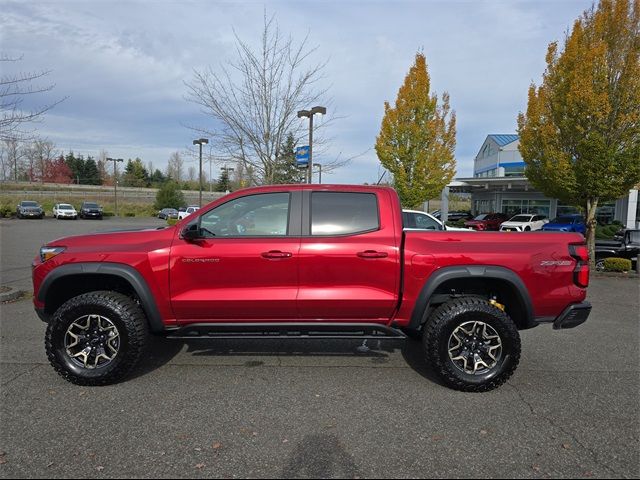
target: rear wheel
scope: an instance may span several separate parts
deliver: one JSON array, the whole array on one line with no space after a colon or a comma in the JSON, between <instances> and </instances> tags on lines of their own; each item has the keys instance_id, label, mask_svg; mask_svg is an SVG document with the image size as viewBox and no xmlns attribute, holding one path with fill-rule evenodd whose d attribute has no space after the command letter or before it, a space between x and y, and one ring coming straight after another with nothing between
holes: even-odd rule
<instances>
[{"instance_id":1,"label":"rear wheel","mask_svg":"<svg viewBox=\"0 0 640 480\"><path fill-rule=\"evenodd\" d=\"M450 301L437 308L429 318L425 326L423 340L428 361L447 385L453 389L472 392L480 392L492 390L503 384L514 372L519 362L521 346L519 334L515 324L506 313L481 298L468 297Z\"/></svg>"},{"instance_id":2,"label":"rear wheel","mask_svg":"<svg viewBox=\"0 0 640 480\"><path fill-rule=\"evenodd\" d=\"M138 363L149 335L146 318L139 305L132 299L122 294L108 291L95 291L72 298L62 305L55 313L47 328L45 342L46 353L51 364L58 373L69 382L89 386L110 384L122 380Z\"/></svg>"}]
</instances>

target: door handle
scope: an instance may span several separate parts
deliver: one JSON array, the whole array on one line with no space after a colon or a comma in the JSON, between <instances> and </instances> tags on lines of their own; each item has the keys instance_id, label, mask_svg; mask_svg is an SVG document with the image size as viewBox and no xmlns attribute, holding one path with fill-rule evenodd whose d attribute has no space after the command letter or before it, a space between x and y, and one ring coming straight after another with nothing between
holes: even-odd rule
<instances>
[{"instance_id":1,"label":"door handle","mask_svg":"<svg viewBox=\"0 0 640 480\"><path fill-rule=\"evenodd\" d=\"M365 250L367 251L362 251L357 253L357 257L358 256L362 258L384 258L388 257L388 253L386 252L380 252L373 250Z\"/></svg>"},{"instance_id":2,"label":"door handle","mask_svg":"<svg viewBox=\"0 0 640 480\"><path fill-rule=\"evenodd\" d=\"M264 258L271 259L281 259L288 258L292 257L292 253L288 252L284 252L277 250L271 250L273 251L264 252L260 255Z\"/></svg>"}]
</instances>

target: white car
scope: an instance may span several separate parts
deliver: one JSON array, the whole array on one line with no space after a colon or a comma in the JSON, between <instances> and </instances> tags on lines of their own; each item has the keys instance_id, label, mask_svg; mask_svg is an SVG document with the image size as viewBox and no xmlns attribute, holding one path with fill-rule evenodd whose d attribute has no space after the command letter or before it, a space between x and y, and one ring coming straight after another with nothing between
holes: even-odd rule
<instances>
[{"instance_id":1,"label":"white car","mask_svg":"<svg viewBox=\"0 0 640 480\"><path fill-rule=\"evenodd\" d=\"M74 220L78 219L78 213L72 205L68 204L60 203L62 204L55 204L53 208L53 217L59 219L70 218Z\"/></svg>"},{"instance_id":2,"label":"white car","mask_svg":"<svg viewBox=\"0 0 640 480\"><path fill-rule=\"evenodd\" d=\"M178 212L178 220L181 220L185 218L196 211L199 210L199 206L189 206L185 208L180 208Z\"/></svg>"},{"instance_id":3,"label":"white car","mask_svg":"<svg viewBox=\"0 0 640 480\"><path fill-rule=\"evenodd\" d=\"M507 221L502 223L500 227L500 231L512 231L517 232L541 230L544 224L549 223L549 219L545 215L531 214L518 214Z\"/></svg>"},{"instance_id":4,"label":"white car","mask_svg":"<svg viewBox=\"0 0 640 480\"><path fill-rule=\"evenodd\" d=\"M421 211L407 210L403 210L403 226L404 230L431 230L444 231L442 230L451 231L474 231L466 228L460 228L447 226L443 226L442 222L434 217L433 215Z\"/></svg>"}]
</instances>

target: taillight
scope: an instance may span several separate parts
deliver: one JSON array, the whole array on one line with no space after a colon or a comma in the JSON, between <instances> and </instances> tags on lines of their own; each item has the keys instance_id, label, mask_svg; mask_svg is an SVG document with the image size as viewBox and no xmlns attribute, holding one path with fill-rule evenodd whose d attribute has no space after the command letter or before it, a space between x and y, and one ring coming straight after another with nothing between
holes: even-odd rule
<instances>
[{"instance_id":1,"label":"taillight","mask_svg":"<svg viewBox=\"0 0 640 480\"><path fill-rule=\"evenodd\" d=\"M574 272L574 282L578 287L587 288L589 283L589 260L588 249L585 244L570 244L569 249L570 254L577 262Z\"/></svg>"}]
</instances>

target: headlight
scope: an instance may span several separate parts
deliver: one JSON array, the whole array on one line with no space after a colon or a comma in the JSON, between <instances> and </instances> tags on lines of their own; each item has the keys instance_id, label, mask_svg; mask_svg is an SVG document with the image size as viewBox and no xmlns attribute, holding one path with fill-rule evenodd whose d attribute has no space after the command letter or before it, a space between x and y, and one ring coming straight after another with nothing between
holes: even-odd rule
<instances>
[{"instance_id":1,"label":"headlight","mask_svg":"<svg viewBox=\"0 0 640 480\"><path fill-rule=\"evenodd\" d=\"M41 247L40 252L40 258L43 263L49 260L59 254L63 252L67 247L48 247L44 246L46 247Z\"/></svg>"}]
</instances>

